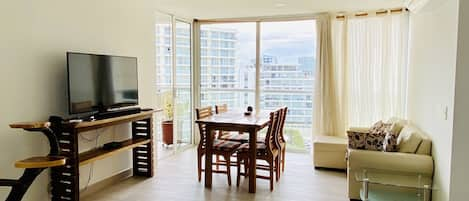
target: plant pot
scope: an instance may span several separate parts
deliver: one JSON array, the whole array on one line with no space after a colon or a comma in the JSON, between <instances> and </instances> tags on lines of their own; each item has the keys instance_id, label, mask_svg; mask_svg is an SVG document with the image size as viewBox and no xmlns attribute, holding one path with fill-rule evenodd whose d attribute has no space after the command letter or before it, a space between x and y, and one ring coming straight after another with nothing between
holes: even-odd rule
<instances>
[{"instance_id":1,"label":"plant pot","mask_svg":"<svg viewBox=\"0 0 469 201\"><path fill-rule=\"evenodd\" d=\"M162 138L163 144L169 145L173 144L173 121L171 120L167 120L169 121L163 121L162 124Z\"/></svg>"}]
</instances>

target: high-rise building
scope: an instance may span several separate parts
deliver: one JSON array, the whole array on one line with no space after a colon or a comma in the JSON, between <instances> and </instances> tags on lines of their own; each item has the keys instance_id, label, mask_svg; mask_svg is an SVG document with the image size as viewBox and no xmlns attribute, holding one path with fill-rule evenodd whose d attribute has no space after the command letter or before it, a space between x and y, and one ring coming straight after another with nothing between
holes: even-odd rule
<instances>
[{"instance_id":1,"label":"high-rise building","mask_svg":"<svg viewBox=\"0 0 469 201\"><path fill-rule=\"evenodd\" d=\"M299 70L300 70L304 72L312 72L314 74L316 63L316 61L314 57L300 57L298 58Z\"/></svg>"},{"instance_id":2,"label":"high-rise building","mask_svg":"<svg viewBox=\"0 0 469 201\"><path fill-rule=\"evenodd\" d=\"M240 88L239 69L239 61L236 60L238 39L236 30L229 29L207 28L201 30L201 92L201 105L211 105L224 103L236 107L242 94L234 92L229 90ZM171 88L172 71L171 32L171 26L164 24L156 26L156 34L157 52L156 50L157 76L160 91ZM179 85L190 85L190 75L191 71L190 66L190 45L185 43L190 43L190 36L185 36L186 31L180 31L176 30L176 80ZM185 48L186 44L188 48Z\"/></svg>"},{"instance_id":3,"label":"high-rise building","mask_svg":"<svg viewBox=\"0 0 469 201\"><path fill-rule=\"evenodd\" d=\"M156 63L157 67L156 70L158 86L158 91L160 92L171 87L172 71L172 47L171 42L172 38L171 31L171 26L164 24L157 24L155 29L156 33L155 32L156 40Z\"/></svg>"},{"instance_id":4,"label":"high-rise building","mask_svg":"<svg viewBox=\"0 0 469 201\"><path fill-rule=\"evenodd\" d=\"M201 28L201 89L201 104L204 105L227 104L231 107L237 107L242 94L235 91L236 89L240 88L239 69L239 62L236 58L238 40L237 31L233 29L209 28Z\"/></svg>"},{"instance_id":5,"label":"high-rise building","mask_svg":"<svg viewBox=\"0 0 469 201\"><path fill-rule=\"evenodd\" d=\"M297 64L287 64L271 63L271 61L276 61L276 57L268 56L268 59L264 58L261 60L270 62L261 64L261 76L260 80L261 86L261 107L265 109L274 109L283 106L288 106L289 110L287 122L289 126L298 127L310 127L312 122L312 102L313 80L311 73L302 71Z\"/></svg>"}]
</instances>

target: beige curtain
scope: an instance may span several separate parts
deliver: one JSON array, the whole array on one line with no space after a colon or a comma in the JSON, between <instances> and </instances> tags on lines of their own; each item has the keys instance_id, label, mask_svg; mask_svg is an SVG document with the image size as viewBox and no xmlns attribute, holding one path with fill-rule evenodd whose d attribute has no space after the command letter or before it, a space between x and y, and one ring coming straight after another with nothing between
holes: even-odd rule
<instances>
[{"instance_id":1,"label":"beige curtain","mask_svg":"<svg viewBox=\"0 0 469 201\"><path fill-rule=\"evenodd\" d=\"M313 135L328 135L332 136L337 135L343 135L342 132L345 132L344 122L346 122L343 101L345 100L342 94L346 94L342 89L342 83L337 81L342 80L342 77L343 72L337 68L334 68L333 59L332 37L331 28L331 18L328 14L324 14L317 17L316 23L318 36L317 41L318 50L317 53L317 64L315 90L314 98L313 121Z\"/></svg>"}]
</instances>

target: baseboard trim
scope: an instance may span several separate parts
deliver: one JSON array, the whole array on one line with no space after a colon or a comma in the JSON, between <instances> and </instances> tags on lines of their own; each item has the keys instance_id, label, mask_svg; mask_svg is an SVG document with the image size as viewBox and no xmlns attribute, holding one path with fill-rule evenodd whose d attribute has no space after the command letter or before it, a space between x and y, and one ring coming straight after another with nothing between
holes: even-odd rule
<instances>
[{"instance_id":1,"label":"baseboard trim","mask_svg":"<svg viewBox=\"0 0 469 201\"><path fill-rule=\"evenodd\" d=\"M132 168L130 168L110 177L103 180L95 183L89 186L85 189L80 190L80 197L83 198L94 194L99 191L123 180L127 179L133 175L133 171Z\"/></svg>"}]
</instances>

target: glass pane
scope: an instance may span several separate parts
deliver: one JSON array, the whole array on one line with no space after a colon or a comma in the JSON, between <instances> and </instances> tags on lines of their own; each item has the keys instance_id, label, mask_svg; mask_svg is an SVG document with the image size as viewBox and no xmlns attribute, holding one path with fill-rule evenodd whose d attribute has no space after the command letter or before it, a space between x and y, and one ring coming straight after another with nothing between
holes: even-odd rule
<instances>
[{"instance_id":1,"label":"glass pane","mask_svg":"<svg viewBox=\"0 0 469 201\"><path fill-rule=\"evenodd\" d=\"M172 73L172 21L171 16L164 14L156 14L155 35L156 40L155 41L156 57L157 93L158 101L157 105L161 105L164 108L163 115L156 115L156 136L158 151L157 157L161 158L173 153L173 150L161 149L161 144L170 145L168 144L173 144L173 132L171 132L173 127L172 121L173 113L173 106Z\"/></svg>"},{"instance_id":2,"label":"glass pane","mask_svg":"<svg viewBox=\"0 0 469 201\"><path fill-rule=\"evenodd\" d=\"M230 109L236 108L243 109L250 105L255 106L255 66L252 61L255 61L256 35L256 23L229 23L227 24L213 24L201 26L201 106L212 106L218 104L227 104Z\"/></svg>"},{"instance_id":3,"label":"glass pane","mask_svg":"<svg viewBox=\"0 0 469 201\"><path fill-rule=\"evenodd\" d=\"M191 66L191 25L188 23L176 21L176 68L175 93L176 91L175 104L174 126L177 136L177 143L184 143L188 144L191 143L192 130L191 109Z\"/></svg>"},{"instance_id":4,"label":"glass pane","mask_svg":"<svg viewBox=\"0 0 469 201\"><path fill-rule=\"evenodd\" d=\"M157 83L157 87L158 93L163 93L171 90L172 78L172 33L171 16L162 14L156 16L156 25L155 29L156 33L156 61Z\"/></svg>"},{"instance_id":5,"label":"glass pane","mask_svg":"<svg viewBox=\"0 0 469 201\"><path fill-rule=\"evenodd\" d=\"M312 112L314 81L316 61L316 27L314 19L305 21L269 22L261 23L261 76L260 80L261 96L260 105L263 110L272 110L284 106L288 106L288 112L284 130L284 134L288 144L287 149L291 151L305 151L309 149L311 144L312 126Z\"/></svg>"}]
</instances>

